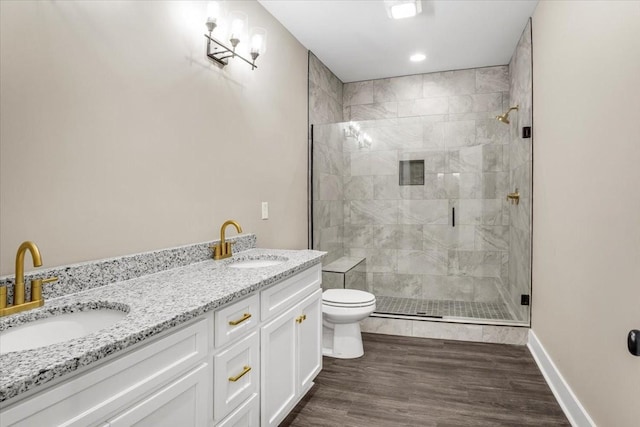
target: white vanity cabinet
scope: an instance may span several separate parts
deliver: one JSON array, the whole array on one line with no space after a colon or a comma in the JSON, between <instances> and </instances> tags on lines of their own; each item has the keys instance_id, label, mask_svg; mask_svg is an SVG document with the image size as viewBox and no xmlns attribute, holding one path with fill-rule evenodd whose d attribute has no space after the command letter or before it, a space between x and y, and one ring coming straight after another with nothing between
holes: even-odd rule
<instances>
[{"instance_id":1,"label":"white vanity cabinet","mask_svg":"<svg viewBox=\"0 0 640 427\"><path fill-rule=\"evenodd\" d=\"M273 287L262 292L272 294L278 293L281 298L262 298L263 313L269 311L272 317L261 326L261 363L262 367L261 384L261 426L277 426L288 414L313 384L313 380L322 368L321 343L322 333L322 317L321 304L322 292L320 288L320 271L319 266L317 270L313 269L304 272L289 283L283 281L282 288ZM281 310L269 310L268 303L277 300Z\"/></svg>"},{"instance_id":2,"label":"white vanity cabinet","mask_svg":"<svg viewBox=\"0 0 640 427\"><path fill-rule=\"evenodd\" d=\"M311 387L322 366L321 337L322 322L321 299L321 265L317 264L257 293L222 307L182 326L176 327L149 341L145 342L37 393L4 407L0 411L0 427L81 426L119 427L132 425L155 427L254 427L278 425Z\"/></svg>"},{"instance_id":3,"label":"white vanity cabinet","mask_svg":"<svg viewBox=\"0 0 640 427\"><path fill-rule=\"evenodd\" d=\"M208 404L211 379L211 367L207 360L208 347L207 320L201 319L100 365L46 390L24 399L0 413L0 425L29 427L50 426L119 426L136 424L141 426L172 427L176 425L199 427L205 425L209 417ZM174 423L177 418L181 420L179 424Z\"/></svg>"},{"instance_id":4,"label":"white vanity cabinet","mask_svg":"<svg viewBox=\"0 0 640 427\"><path fill-rule=\"evenodd\" d=\"M263 290L258 294L217 311L215 315L216 349L213 360L214 370L214 424L218 427L243 427L276 426L281 422L312 385L322 366L321 333L322 323L321 300L321 265L316 265ZM249 321L260 318L259 328L253 328ZM242 333L235 333L235 328L242 323L246 324ZM235 326L230 324L243 320Z\"/></svg>"}]
</instances>

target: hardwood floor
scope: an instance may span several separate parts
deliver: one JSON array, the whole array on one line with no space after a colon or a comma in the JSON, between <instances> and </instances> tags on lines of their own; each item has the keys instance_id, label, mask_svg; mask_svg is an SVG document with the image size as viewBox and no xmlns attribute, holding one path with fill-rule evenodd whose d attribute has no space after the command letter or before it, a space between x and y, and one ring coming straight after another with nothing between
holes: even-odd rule
<instances>
[{"instance_id":1,"label":"hardwood floor","mask_svg":"<svg viewBox=\"0 0 640 427\"><path fill-rule=\"evenodd\" d=\"M509 345L476 343L372 334L363 334L365 354L362 358L349 360L325 358L323 370L317 377L315 386L280 426L382 427L401 426L441 427L468 426L570 426L526 347Z\"/></svg>"}]
</instances>

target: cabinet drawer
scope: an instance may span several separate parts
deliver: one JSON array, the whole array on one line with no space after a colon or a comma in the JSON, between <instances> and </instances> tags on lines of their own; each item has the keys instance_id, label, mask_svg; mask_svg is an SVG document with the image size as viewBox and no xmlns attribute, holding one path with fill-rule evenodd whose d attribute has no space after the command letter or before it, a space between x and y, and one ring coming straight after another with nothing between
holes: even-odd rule
<instances>
[{"instance_id":1,"label":"cabinet drawer","mask_svg":"<svg viewBox=\"0 0 640 427\"><path fill-rule=\"evenodd\" d=\"M96 424L147 394L151 392L205 359L208 347L206 319L195 323L94 368L90 371L24 400L2 412L0 426L43 426L47 425L84 426Z\"/></svg>"},{"instance_id":2,"label":"cabinet drawer","mask_svg":"<svg viewBox=\"0 0 640 427\"><path fill-rule=\"evenodd\" d=\"M257 294L250 297L232 304L216 311L214 317L214 325L215 331L214 335L215 341L215 347L219 348L246 334L259 323L259 295Z\"/></svg>"},{"instance_id":3,"label":"cabinet drawer","mask_svg":"<svg viewBox=\"0 0 640 427\"><path fill-rule=\"evenodd\" d=\"M255 331L229 348L214 357L214 420L222 420L234 409L253 394L259 391L260 366L259 353L259 333Z\"/></svg>"},{"instance_id":4,"label":"cabinet drawer","mask_svg":"<svg viewBox=\"0 0 640 427\"><path fill-rule=\"evenodd\" d=\"M259 396L255 393L254 395L233 412L223 421L219 423L216 427L259 427Z\"/></svg>"},{"instance_id":5,"label":"cabinet drawer","mask_svg":"<svg viewBox=\"0 0 640 427\"><path fill-rule=\"evenodd\" d=\"M108 427L126 427L134 425L141 427L172 427L176 426L187 427L196 427L205 426L207 419L207 383L210 379L208 364L204 363L184 375L109 421Z\"/></svg>"},{"instance_id":6,"label":"cabinet drawer","mask_svg":"<svg viewBox=\"0 0 640 427\"><path fill-rule=\"evenodd\" d=\"M320 287L321 281L321 265L318 264L279 283L261 292L261 320L265 321L291 307L308 295Z\"/></svg>"}]
</instances>

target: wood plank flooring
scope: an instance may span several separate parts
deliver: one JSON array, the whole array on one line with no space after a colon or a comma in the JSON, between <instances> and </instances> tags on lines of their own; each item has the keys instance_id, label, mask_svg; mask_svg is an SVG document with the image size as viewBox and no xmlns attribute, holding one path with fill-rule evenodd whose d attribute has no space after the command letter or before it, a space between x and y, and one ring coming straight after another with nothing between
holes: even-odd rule
<instances>
[{"instance_id":1,"label":"wood plank flooring","mask_svg":"<svg viewBox=\"0 0 640 427\"><path fill-rule=\"evenodd\" d=\"M323 370L317 377L315 386L280 426L301 427L313 426L370 427L413 426L428 427L481 426L570 426L527 348L523 346L477 343L371 334L363 334L365 354L362 358L349 360L325 358Z\"/></svg>"}]
</instances>

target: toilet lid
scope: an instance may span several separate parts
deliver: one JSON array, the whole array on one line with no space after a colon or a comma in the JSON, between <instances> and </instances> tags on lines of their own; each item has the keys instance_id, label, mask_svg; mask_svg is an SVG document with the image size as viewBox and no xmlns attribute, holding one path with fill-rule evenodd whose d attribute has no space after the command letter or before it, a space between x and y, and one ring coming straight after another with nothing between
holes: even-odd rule
<instances>
[{"instance_id":1,"label":"toilet lid","mask_svg":"<svg viewBox=\"0 0 640 427\"><path fill-rule=\"evenodd\" d=\"M375 296L368 292L350 289L330 289L323 292L323 301L331 304L350 305L358 305L367 304L375 302Z\"/></svg>"}]
</instances>

